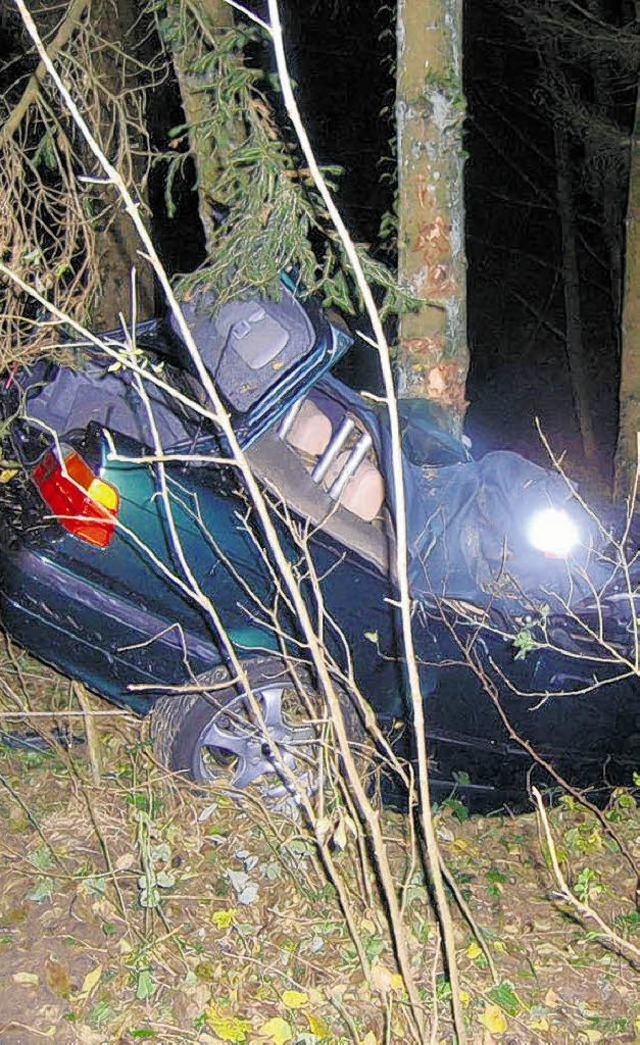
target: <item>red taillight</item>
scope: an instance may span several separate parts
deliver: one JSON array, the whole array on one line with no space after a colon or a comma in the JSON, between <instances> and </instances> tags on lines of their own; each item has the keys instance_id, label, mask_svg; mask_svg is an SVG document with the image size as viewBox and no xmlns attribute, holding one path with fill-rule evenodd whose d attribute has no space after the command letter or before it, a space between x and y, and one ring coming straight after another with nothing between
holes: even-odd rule
<instances>
[{"instance_id":1,"label":"red taillight","mask_svg":"<svg viewBox=\"0 0 640 1045\"><path fill-rule=\"evenodd\" d=\"M31 477L44 500L62 526L69 532L83 540L98 547L107 547L115 530L115 519L119 506L119 495L115 488L95 475L83 459L74 450L65 456L64 468L55 453L49 450L32 471Z\"/></svg>"}]
</instances>

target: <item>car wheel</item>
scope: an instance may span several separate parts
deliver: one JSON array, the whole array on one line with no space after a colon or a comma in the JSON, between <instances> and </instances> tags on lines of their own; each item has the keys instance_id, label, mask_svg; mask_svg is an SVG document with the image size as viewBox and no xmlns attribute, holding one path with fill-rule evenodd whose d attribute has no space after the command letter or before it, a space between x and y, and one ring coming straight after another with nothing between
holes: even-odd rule
<instances>
[{"instance_id":1,"label":"car wheel","mask_svg":"<svg viewBox=\"0 0 640 1045\"><path fill-rule=\"evenodd\" d=\"M298 788L312 792L315 788L319 734L319 729L309 721L304 709L304 697L313 706L316 695L305 670L296 670L302 695L281 661L275 658L253 658L243 664L270 736L268 741L252 709L250 699L241 687L230 683L228 670L222 665L198 679L199 684L210 689L193 694L166 695L157 700L151 713L151 733L156 757L170 770L183 773L195 782L224 783L239 791L257 783L261 796L273 804L285 801ZM358 716L350 701L342 700L349 737L363 733ZM279 770L273 748L289 773Z\"/></svg>"}]
</instances>

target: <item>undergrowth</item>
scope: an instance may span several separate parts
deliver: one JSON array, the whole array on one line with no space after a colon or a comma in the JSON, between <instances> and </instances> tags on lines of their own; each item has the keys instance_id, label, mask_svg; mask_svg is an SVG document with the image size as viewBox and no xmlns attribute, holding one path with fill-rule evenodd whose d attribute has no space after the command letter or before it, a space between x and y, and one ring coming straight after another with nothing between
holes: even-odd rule
<instances>
[{"instance_id":1,"label":"undergrowth","mask_svg":"<svg viewBox=\"0 0 640 1045\"><path fill-rule=\"evenodd\" d=\"M349 830L335 831L334 854L348 887L372 974L367 984L335 896L302 821L267 812L257 800L214 789L199 792L166 774L152 759L144 724L131 717L95 715L109 706L85 695L82 703L94 726L88 743L73 686L12 648L2 664L2 729L9 735L0 746L0 813L5 824L0 852L0 1039L8 1045L48 1039L62 1045L138 1042L357 1043L364 1045L405 1040L405 998L372 884L362 866L355 838ZM608 948L558 900L534 815L471 817L454 796L436 812L436 831L449 867L486 943L485 951L458 913L455 929L469 1037L472 1042L630 1042L638 1039L638 969ZM595 905L621 937L640 943L640 928L630 871L600 823L572 799L562 799L549 816L559 859L576 896ZM383 810L384 829L410 930L408 945L435 1042L453 1041L447 1005L449 983L441 964L438 933L422 871L407 864L411 850L407 816ZM606 815L629 847L640 854L640 813L632 792L615 793ZM34 728L51 742L42 750L13 747L18 734L35 745ZM20 707L40 712L57 710L57 717L6 718Z\"/></svg>"}]
</instances>

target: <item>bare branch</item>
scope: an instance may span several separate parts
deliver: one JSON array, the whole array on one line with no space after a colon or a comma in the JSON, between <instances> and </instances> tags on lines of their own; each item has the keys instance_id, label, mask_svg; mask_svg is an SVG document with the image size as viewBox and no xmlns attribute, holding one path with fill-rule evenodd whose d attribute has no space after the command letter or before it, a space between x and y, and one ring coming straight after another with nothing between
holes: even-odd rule
<instances>
[{"instance_id":1,"label":"bare branch","mask_svg":"<svg viewBox=\"0 0 640 1045\"><path fill-rule=\"evenodd\" d=\"M41 59L35 71L31 76L20 99L13 108L10 114L0 128L0 147L14 134L29 109L39 95L41 83L47 72L46 63ZM52 60L67 43L77 29L81 19L89 3L89 0L73 0L54 38L48 46L48 53Z\"/></svg>"},{"instance_id":2,"label":"bare branch","mask_svg":"<svg viewBox=\"0 0 640 1045\"><path fill-rule=\"evenodd\" d=\"M560 898L570 905L578 914L581 918L595 922L603 938L611 943L618 952L630 956L635 962L640 961L640 949L614 931L589 904L580 900L569 887L559 865L558 857L541 795L537 788L533 787L532 792L536 805L537 815L542 826L554 875L560 891Z\"/></svg>"}]
</instances>

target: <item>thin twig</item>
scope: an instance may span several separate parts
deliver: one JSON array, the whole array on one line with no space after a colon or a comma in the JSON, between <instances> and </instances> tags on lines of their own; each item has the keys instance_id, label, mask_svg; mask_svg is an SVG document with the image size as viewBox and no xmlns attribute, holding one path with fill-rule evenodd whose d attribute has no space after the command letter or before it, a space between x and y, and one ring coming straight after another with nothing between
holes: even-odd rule
<instances>
[{"instance_id":1,"label":"thin twig","mask_svg":"<svg viewBox=\"0 0 640 1045\"><path fill-rule=\"evenodd\" d=\"M554 875L559 888L561 898L578 912L581 918L595 922L604 938L608 940L619 953L631 955L635 961L640 961L640 949L614 931L589 904L578 899L569 887L561 870L547 815L540 792L536 787L532 787L532 794L536 804L537 814L543 830Z\"/></svg>"},{"instance_id":2,"label":"thin twig","mask_svg":"<svg viewBox=\"0 0 640 1045\"><path fill-rule=\"evenodd\" d=\"M24 801L4 775L0 772L0 783L8 792L20 807L26 816L28 821L37 833L45 846L51 853L54 860L61 868L65 869L65 863L58 855L46 836L40 825Z\"/></svg>"},{"instance_id":3,"label":"thin twig","mask_svg":"<svg viewBox=\"0 0 640 1045\"><path fill-rule=\"evenodd\" d=\"M82 684L78 682L71 682L72 689L81 708L85 719L84 726L85 730L93 783L97 787L101 785L102 769L102 763L100 739L90 714L87 695Z\"/></svg>"},{"instance_id":4,"label":"thin twig","mask_svg":"<svg viewBox=\"0 0 640 1045\"><path fill-rule=\"evenodd\" d=\"M466 901L451 871L442 863L442 869L443 875L456 900L456 903L467 922L486 960L493 980L496 985L500 982L500 977L487 942Z\"/></svg>"},{"instance_id":5,"label":"thin twig","mask_svg":"<svg viewBox=\"0 0 640 1045\"><path fill-rule=\"evenodd\" d=\"M28 710L16 712L0 712L0 720L76 718L84 719L105 717L112 718L122 718L137 722L138 718L133 712L116 708L105 710L87 709L80 711L68 710L64 709L53 711L34 711Z\"/></svg>"},{"instance_id":6,"label":"thin twig","mask_svg":"<svg viewBox=\"0 0 640 1045\"><path fill-rule=\"evenodd\" d=\"M31 76L19 100L8 117L0 128L0 146L13 135L19 126L28 110L38 96L41 82L46 72L46 65L41 59L35 71ZM77 29L82 16L90 0L75 0L67 12L54 38L48 46L48 54L53 58L63 48Z\"/></svg>"},{"instance_id":7,"label":"thin twig","mask_svg":"<svg viewBox=\"0 0 640 1045\"><path fill-rule=\"evenodd\" d=\"M417 748L421 822L426 844L429 865L442 926L444 947L451 986L453 1016L459 1045L465 1045L466 1035L461 1000L452 920L441 871L441 856L432 820L424 708L412 634L410 596L407 567L408 557L405 500L399 418L389 351L381 321L355 246L338 210L317 162L297 106L288 69L277 0L268 0L270 28L285 106L293 125L315 184L325 204L343 245L356 279L377 342L386 395L392 446L393 466L392 470L395 514L396 570L399 587L403 642L408 674ZM422 1005L417 994L401 926L402 922L395 894L389 892L388 880L386 886L399 962L416 1019L422 1024Z\"/></svg>"}]
</instances>

